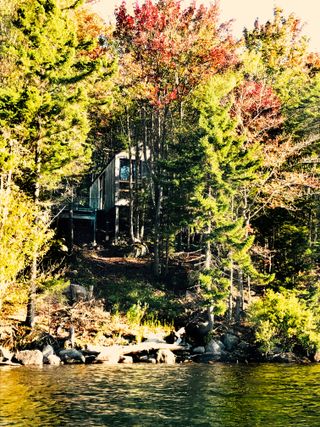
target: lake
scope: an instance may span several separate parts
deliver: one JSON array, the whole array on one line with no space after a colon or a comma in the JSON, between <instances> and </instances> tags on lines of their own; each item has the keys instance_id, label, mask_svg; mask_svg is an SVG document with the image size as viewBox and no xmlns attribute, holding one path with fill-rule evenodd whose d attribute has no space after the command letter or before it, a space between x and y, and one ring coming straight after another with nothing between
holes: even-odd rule
<instances>
[{"instance_id":1,"label":"lake","mask_svg":"<svg viewBox=\"0 0 320 427\"><path fill-rule=\"evenodd\" d=\"M42 427L47 426L182 426L256 427L293 426L316 427L320 426L320 365L309 365L305 366L272 364L250 365L228 365L219 363L212 365L178 365L174 366L154 365L68 365L60 367L46 366L42 368L12 367L0 367L0 426Z\"/></svg>"}]
</instances>

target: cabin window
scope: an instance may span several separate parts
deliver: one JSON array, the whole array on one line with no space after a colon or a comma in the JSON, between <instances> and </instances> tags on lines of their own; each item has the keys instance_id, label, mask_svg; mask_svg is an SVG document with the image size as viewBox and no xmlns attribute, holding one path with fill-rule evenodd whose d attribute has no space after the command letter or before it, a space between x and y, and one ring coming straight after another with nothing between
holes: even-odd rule
<instances>
[{"instance_id":1,"label":"cabin window","mask_svg":"<svg viewBox=\"0 0 320 427\"><path fill-rule=\"evenodd\" d=\"M130 166L129 159L120 159L120 181L129 181L130 175ZM131 160L132 172L132 176L134 180L135 177L135 160Z\"/></svg>"},{"instance_id":2,"label":"cabin window","mask_svg":"<svg viewBox=\"0 0 320 427\"><path fill-rule=\"evenodd\" d=\"M120 181L129 181L130 175L129 159L120 159ZM139 173L139 178L147 176L148 174L147 166L145 161L139 161L138 167ZM135 179L136 175L136 162L133 158L133 160L131 160L132 170L132 178Z\"/></svg>"}]
</instances>

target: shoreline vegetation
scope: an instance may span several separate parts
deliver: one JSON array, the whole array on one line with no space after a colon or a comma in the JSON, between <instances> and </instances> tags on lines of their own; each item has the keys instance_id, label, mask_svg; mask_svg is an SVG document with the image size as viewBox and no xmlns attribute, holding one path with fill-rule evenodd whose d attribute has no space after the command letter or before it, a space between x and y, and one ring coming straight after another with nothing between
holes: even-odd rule
<instances>
[{"instance_id":1,"label":"shoreline vegetation","mask_svg":"<svg viewBox=\"0 0 320 427\"><path fill-rule=\"evenodd\" d=\"M186 363L257 363L261 362L306 364L320 361L320 355L315 352L308 353L299 347L289 351L280 345L265 352L257 340L253 326L243 314L238 321L228 322L222 317L217 319L213 327L209 332L201 333L201 329L207 323L205 310L197 310L197 295L182 288L181 283L176 283L179 291L163 291L168 285L152 279L151 259L145 259L105 256L109 253L104 249L83 249L77 248L66 275L69 279L59 291L45 292L38 296L36 323L36 327L31 330L23 322L13 315L0 319L0 366L40 366L44 364L55 365L79 363L88 364L104 364L161 363L165 364ZM20 313L21 319L25 318L25 313ZM172 317L168 319L168 312Z\"/></svg>"},{"instance_id":2,"label":"shoreline vegetation","mask_svg":"<svg viewBox=\"0 0 320 427\"><path fill-rule=\"evenodd\" d=\"M320 361L320 204L320 130L320 54L310 50L299 18L276 7L272 19L264 24L257 19L238 42L232 37L229 23L220 23L219 2L205 7L192 2L186 7L178 0L139 0L132 9L125 1L115 10L115 25L108 25L88 9L92 1L56 0L0 0L0 364L85 363L163 363L276 361L306 363Z\"/></svg>"}]
</instances>

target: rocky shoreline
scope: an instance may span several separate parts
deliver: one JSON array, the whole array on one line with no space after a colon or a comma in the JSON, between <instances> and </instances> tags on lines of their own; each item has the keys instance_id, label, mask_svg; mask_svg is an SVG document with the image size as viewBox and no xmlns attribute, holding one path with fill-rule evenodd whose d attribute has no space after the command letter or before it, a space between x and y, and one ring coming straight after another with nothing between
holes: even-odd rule
<instances>
[{"instance_id":1,"label":"rocky shoreline","mask_svg":"<svg viewBox=\"0 0 320 427\"><path fill-rule=\"evenodd\" d=\"M0 347L0 366L33 366L73 364L105 364L109 365L142 363L171 365L185 363L205 363L210 364L218 362L227 363L254 363L265 362L288 363L298 363L305 364L320 361L320 354L314 354L309 357L295 354L291 352L278 351L268 355L262 355L255 345L242 339L235 333L227 332L208 341L207 345L192 345L180 337L173 343L168 343L168 337L151 337L140 343L136 344L103 346L99 345L88 344L80 348L59 348L55 345L56 339L48 334L42 342L42 347L38 348L13 352L4 347Z\"/></svg>"}]
</instances>

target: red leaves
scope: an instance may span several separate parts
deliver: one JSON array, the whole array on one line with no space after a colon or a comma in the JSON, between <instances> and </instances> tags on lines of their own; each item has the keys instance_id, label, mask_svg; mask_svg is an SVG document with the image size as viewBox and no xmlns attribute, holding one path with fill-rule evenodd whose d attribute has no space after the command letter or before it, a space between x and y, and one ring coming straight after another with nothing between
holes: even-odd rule
<instances>
[{"instance_id":1,"label":"red leaves","mask_svg":"<svg viewBox=\"0 0 320 427\"><path fill-rule=\"evenodd\" d=\"M271 87L262 82L250 81L246 81L236 90L235 97L235 101L233 109L233 113L239 120L241 128L246 131L247 135L251 139L262 139L266 132L279 127L283 120L281 114L281 102Z\"/></svg>"},{"instance_id":2,"label":"red leaves","mask_svg":"<svg viewBox=\"0 0 320 427\"><path fill-rule=\"evenodd\" d=\"M212 5L208 8L201 6L197 9L194 1L187 9L182 9L180 1L172 0L160 0L156 3L151 0L145 0L141 7L137 2L134 9L134 17L128 13L124 1L116 11L117 26L116 33L122 47L127 52L131 52L134 60L139 63L142 71L141 76L148 88L152 87L148 96L150 103L160 108L186 95L192 88L224 67L232 65L236 62L235 45L225 26L218 27L218 4Z\"/></svg>"}]
</instances>

